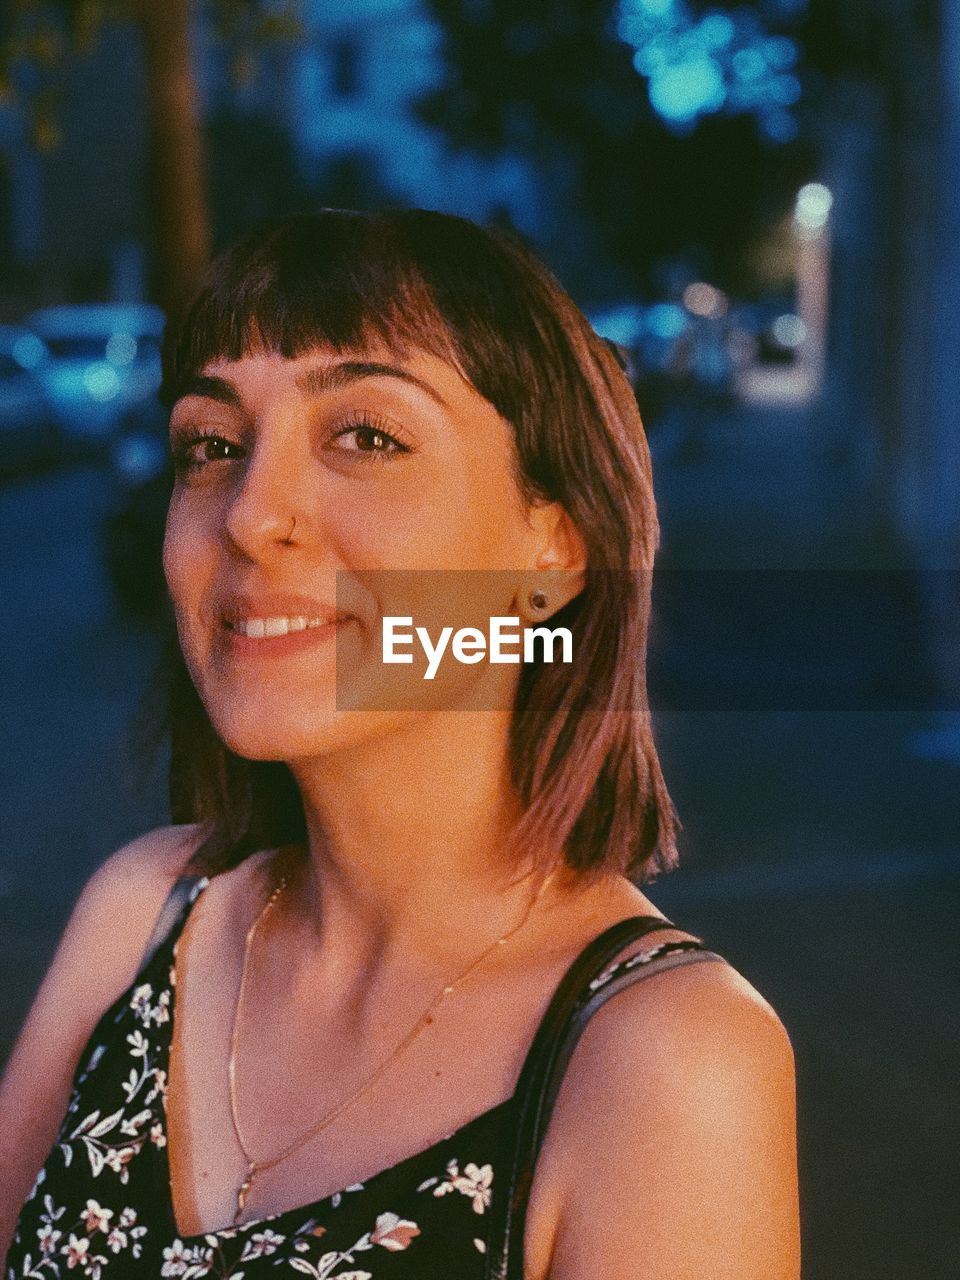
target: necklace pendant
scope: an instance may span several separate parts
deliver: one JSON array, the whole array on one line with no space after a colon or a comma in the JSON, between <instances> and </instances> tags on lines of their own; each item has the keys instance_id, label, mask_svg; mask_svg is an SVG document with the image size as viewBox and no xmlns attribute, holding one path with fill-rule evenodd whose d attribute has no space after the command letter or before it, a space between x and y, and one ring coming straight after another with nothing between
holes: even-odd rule
<instances>
[{"instance_id":1,"label":"necklace pendant","mask_svg":"<svg viewBox=\"0 0 960 1280\"><path fill-rule=\"evenodd\" d=\"M239 1220L244 1210L249 1193L256 1175L256 1167L254 1163L250 1163L247 1174L237 1191L237 1209L234 1216L233 1225L240 1225Z\"/></svg>"}]
</instances>

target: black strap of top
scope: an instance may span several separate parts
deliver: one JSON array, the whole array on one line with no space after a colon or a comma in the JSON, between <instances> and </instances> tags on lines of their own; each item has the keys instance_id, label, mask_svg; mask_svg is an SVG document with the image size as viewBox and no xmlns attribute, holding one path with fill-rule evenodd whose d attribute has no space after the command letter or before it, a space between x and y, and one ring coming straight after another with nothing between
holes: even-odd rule
<instances>
[{"instance_id":1,"label":"black strap of top","mask_svg":"<svg viewBox=\"0 0 960 1280\"><path fill-rule=\"evenodd\" d=\"M203 877L195 875L180 876L172 887L160 911L140 962L138 974L142 973L157 951L166 940L177 921L194 888Z\"/></svg>"},{"instance_id":2,"label":"black strap of top","mask_svg":"<svg viewBox=\"0 0 960 1280\"><path fill-rule=\"evenodd\" d=\"M518 1080L516 1095L518 1106L516 1136L507 1185L501 1186L493 1198L486 1280L522 1280L524 1226L535 1164L568 1061L590 1018L606 1000L627 985L668 968L694 960L720 959L697 939L665 944L654 960L637 962L599 986L596 982L625 947L655 930L677 928L671 921L655 916L636 916L617 922L594 940L571 966L558 988L537 1031Z\"/></svg>"}]
</instances>

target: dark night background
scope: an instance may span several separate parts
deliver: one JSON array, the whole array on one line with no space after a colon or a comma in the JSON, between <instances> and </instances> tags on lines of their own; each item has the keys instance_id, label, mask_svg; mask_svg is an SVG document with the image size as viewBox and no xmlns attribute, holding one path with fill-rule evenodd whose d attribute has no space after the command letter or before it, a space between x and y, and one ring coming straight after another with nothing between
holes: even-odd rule
<instances>
[{"instance_id":1,"label":"dark night background","mask_svg":"<svg viewBox=\"0 0 960 1280\"><path fill-rule=\"evenodd\" d=\"M683 821L683 869L649 888L658 906L728 957L780 1012L797 1052L805 1280L947 1280L960 1274L960 1025L956 995L960 820L960 0L758 0L740 5L679 0L116 0L0 0L0 516L4 626L0 640L3 746L0 762L0 1059L8 1052L82 883L114 847L167 818L163 755L143 760L129 732L158 651L157 578L163 495L162 419L154 406L157 320L180 305L212 251L271 214L318 206L421 205L515 229L540 251L603 335L621 344L650 438L663 533L650 678L665 772Z\"/></svg>"}]
</instances>

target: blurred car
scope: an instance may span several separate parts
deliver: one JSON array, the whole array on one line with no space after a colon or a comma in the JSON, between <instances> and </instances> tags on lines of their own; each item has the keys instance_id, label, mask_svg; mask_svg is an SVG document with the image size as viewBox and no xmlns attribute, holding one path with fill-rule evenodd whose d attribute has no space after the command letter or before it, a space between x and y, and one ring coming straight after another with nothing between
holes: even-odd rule
<instances>
[{"instance_id":1,"label":"blurred car","mask_svg":"<svg viewBox=\"0 0 960 1280\"><path fill-rule=\"evenodd\" d=\"M50 405L36 371L46 358L46 349L36 334L17 326L0 325L0 475L7 477L52 462L56 456L58 437Z\"/></svg>"},{"instance_id":2,"label":"blurred car","mask_svg":"<svg viewBox=\"0 0 960 1280\"><path fill-rule=\"evenodd\" d=\"M731 345L726 308L716 304L724 296L712 286L700 283L692 287L709 293L716 310L696 309L684 302L662 300L650 303L626 302L592 313L589 318L597 334L629 351L631 378L645 424L650 431L672 409L695 402L722 407L731 401L736 360ZM704 301L693 296L691 304Z\"/></svg>"},{"instance_id":3,"label":"blurred car","mask_svg":"<svg viewBox=\"0 0 960 1280\"><path fill-rule=\"evenodd\" d=\"M118 604L126 613L147 618L156 615L166 594L162 568L162 547L166 512L173 481L172 465L167 444L167 413L154 394L126 413L108 449L110 494L101 532L101 543L105 566Z\"/></svg>"},{"instance_id":4,"label":"blurred car","mask_svg":"<svg viewBox=\"0 0 960 1280\"><path fill-rule=\"evenodd\" d=\"M635 301L625 301L589 312L588 318L595 331L619 353L620 362L632 384L648 430L661 415L673 381L671 371L672 356L677 340L689 328L689 319L681 307L665 303L646 304Z\"/></svg>"},{"instance_id":5,"label":"blurred car","mask_svg":"<svg viewBox=\"0 0 960 1280\"><path fill-rule=\"evenodd\" d=\"M792 364L798 360L807 338L807 326L801 317L791 312L782 312L774 317L766 327L760 331L758 343L758 359L765 363Z\"/></svg>"},{"instance_id":6,"label":"blurred car","mask_svg":"<svg viewBox=\"0 0 960 1280\"><path fill-rule=\"evenodd\" d=\"M737 310L734 319L737 332L749 352L750 362L763 365L789 365L800 359L808 338L807 327L802 318L796 314L792 300L786 297L773 297L741 305Z\"/></svg>"},{"instance_id":7,"label":"blurred car","mask_svg":"<svg viewBox=\"0 0 960 1280\"><path fill-rule=\"evenodd\" d=\"M160 384L160 342L164 325L164 313L154 305L126 303L66 304L44 308L29 315L26 324L42 339L49 354L36 369L64 441L68 445L102 444L116 429L129 407L152 396Z\"/></svg>"}]
</instances>

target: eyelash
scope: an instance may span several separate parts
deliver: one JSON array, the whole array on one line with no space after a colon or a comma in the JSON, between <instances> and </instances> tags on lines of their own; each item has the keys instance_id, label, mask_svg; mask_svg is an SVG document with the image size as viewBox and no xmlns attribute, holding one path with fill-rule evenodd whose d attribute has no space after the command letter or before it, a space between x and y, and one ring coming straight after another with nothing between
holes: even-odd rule
<instances>
[{"instance_id":1,"label":"eyelash","mask_svg":"<svg viewBox=\"0 0 960 1280\"><path fill-rule=\"evenodd\" d=\"M401 440L397 435L387 429L384 421L375 415L363 411L348 415L344 426L334 433L334 439L360 431L367 431L382 437L395 448L388 450L352 450L346 452L355 452L381 462L391 462L402 454L412 453L412 448Z\"/></svg>"},{"instance_id":2,"label":"eyelash","mask_svg":"<svg viewBox=\"0 0 960 1280\"><path fill-rule=\"evenodd\" d=\"M338 452L351 453L364 460L380 463L392 462L402 454L409 454L413 450L387 428L376 416L364 413L349 416L344 426L334 432L333 439L363 431L384 438L394 448L342 450ZM214 442L227 448L238 449L242 447L227 439L216 431L189 428L174 434L171 443L171 454L176 475L185 475L218 461L231 461L230 457L198 459L191 454L195 448L208 442Z\"/></svg>"},{"instance_id":3,"label":"eyelash","mask_svg":"<svg viewBox=\"0 0 960 1280\"><path fill-rule=\"evenodd\" d=\"M192 451L199 445L212 442L231 448L238 447L218 433L212 431L187 429L175 434L171 441L171 453L175 474L180 475L198 470L216 461L222 461L230 459L212 459L208 458L201 460L192 456Z\"/></svg>"}]
</instances>

